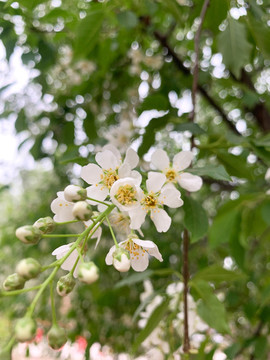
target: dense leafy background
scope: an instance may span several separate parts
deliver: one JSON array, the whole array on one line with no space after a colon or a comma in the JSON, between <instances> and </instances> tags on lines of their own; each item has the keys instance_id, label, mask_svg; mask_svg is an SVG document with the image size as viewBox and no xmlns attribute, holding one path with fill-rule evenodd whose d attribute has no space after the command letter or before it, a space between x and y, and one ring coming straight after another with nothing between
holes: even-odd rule
<instances>
[{"instance_id":1,"label":"dense leafy background","mask_svg":"<svg viewBox=\"0 0 270 360\"><path fill-rule=\"evenodd\" d=\"M3 277L13 270L18 259L24 256L37 256L42 252L45 262L50 260L49 254L59 243L41 243L38 247L26 249L14 240L14 229L49 213L49 205L57 190L68 184L73 175L74 164L84 165L92 159L94 146L105 144L104 135L110 126L118 124L121 118L131 121L150 110L162 111L148 113L148 121L135 121L134 140L142 157L154 145L165 148L172 155L182 148L188 149L192 134L195 138L194 142L197 156L192 172L204 177L203 189L185 200L185 206L179 211L171 211L174 221L169 233L160 235L149 225L144 228L145 238L157 240L164 259L164 263L151 262L152 272L116 287L122 276L104 266L104 255L111 244L104 241L94 258L101 269L101 280L90 288L79 285L72 300L73 308L64 321L75 319L70 334L92 334L91 340L110 344L118 351L128 351L138 336L138 330L131 318L139 304L139 295L142 290L142 279L150 276L157 292L176 279L170 272L159 273L154 270L168 268L181 271L181 232L184 226L191 232L190 264L191 290L194 298L199 300L198 313L210 326L226 336L230 344L226 351L228 359L235 359L239 353L246 359L266 359L269 352L270 290L269 258L270 248L270 197L265 192L270 188L263 176L270 165L270 143L269 68L270 54L269 1L247 1L211 0L204 24L200 45L200 70L197 113L195 123L189 123L187 111L181 106L183 97L190 104L191 76L194 58L194 37L203 1L175 0L160 1L140 0L109 1L59 0L48 1L40 0L0 1L0 22L1 36L8 62L16 48L22 49L21 59L33 75L23 93L8 95L9 83L2 90L5 101L2 119L16 118L15 130L23 135L24 140L21 146L31 146L30 153L37 162L48 157L54 165L54 171L37 170L33 173L22 174L23 191L2 188L1 194L1 272ZM2 308L10 318L21 315L28 298L23 295L11 302L3 300ZM45 297L37 313L46 326L47 302ZM196 359L206 359L203 345ZM223 263L229 260L232 272L224 270ZM223 303L216 298L216 293L223 294ZM4 265L7 255L11 261ZM160 314L165 315L164 305Z\"/></svg>"}]
</instances>

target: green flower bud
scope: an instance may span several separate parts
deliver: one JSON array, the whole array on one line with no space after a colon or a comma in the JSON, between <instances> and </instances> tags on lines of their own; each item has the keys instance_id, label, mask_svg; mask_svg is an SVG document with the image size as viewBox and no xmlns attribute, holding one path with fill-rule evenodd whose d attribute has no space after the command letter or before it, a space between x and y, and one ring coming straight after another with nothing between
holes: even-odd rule
<instances>
[{"instance_id":1,"label":"green flower bud","mask_svg":"<svg viewBox=\"0 0 270 360\"><path fill-rule=\"evenodd\" d=\"M28 280L34 278L35 278L40 274L41 270L41 265L35 259L31 258L27 258L22 260L21 260L16 267L16 272L25 279Z\"/></svg>"},{"instance_id":2,"label":"green flower bud","mask_svg":"<svg viewBox=\"0 0 270 360\"><path fill-rule=\"evenodd\" d=\"M130 268L131 264L130 259L130 255L128 251L120 247L117 247L113 254L113 265L117 271L118 270L120 272L127 272Z\"/></svg>"},{"instance_id":3,"label":"green flower bud","mask_svg":"<svg viewBox=\"0 0 270 360\"><path fill-rule=\"evenodd\" d=\"M57 325L53 325L49 331L47 335L49 345L52 349L57 350L64 346L67 341L65 330Z\"/></svg>"},{"instance_id":4,"label":"green flower bud","mask_svg":"<svg viewBox=\"0 0 270 360\"><path fill-rule=\"evenodd\" d=\"M27 317L22 318L18 320L15 326L15 336L18 341L21 342L31 341L35 336L37 327L36 324L36 323L32 318L25 316Z\"/></svg>"},{"instance_id":5,"label":"green flower bud","mask_svg":"<svg viewBox=\"0 0 270 360\"><path fill-rule=\"evenodd\" d=\"M76 283L71 274L70 273L66 275L61 277L58 281L57 284L57 293L61 296L65 296L69 294L73 289Z\"/></svg>"},{"instance_id":6,"label":"green flower bud","mask_svg":"<svg viewBox=\"0 0 270 360\"><path fill-rule=\"evenodd\" d=\"M78 201L74 206L72 210L72 213L74 217L80 220L85 221L89 220L92 216L93 212L92 211L91 205L89 204L85 201Z\"/></svg>"},{"instance_id":7,"label":"green flower bud","mask_svg":"<svg viewBox=\"0 0 270 360\"><path fill-rule=\"evenodd\" d=\"M64 190L64 196L67 201L72 202L76 202L81 200L85 200L87 197L87 190L79 186L75 185L68 185Z\"/></svg>"},{"instance_id":8,"label":"green flower bud","mask_svg":"<svg viewBox=\"0 0 270 360\"><path fill-rule=\"evenodd\" d=\"M99 270L97 266L92 262L87 262L89 263L84 263L80 264L78 272L78 279L82 282L87 284L91 284L96 281L99 277Z\"/></svg>"},{"instance_id":9,"label":"green flower bud","mask_svg":"<svg viewBox=\"0 0 270 360\"><path fill-rule=\"evenodd\" d=\"M16 273L9 275L5 280L3 284L3 288L7 291L17 290L22 289L24 288L25 280L22 276Z\"/></svg>"},{"instance_id":10,"label":"green flower bud","mask_svg":"<svg viewBox=\"0 0 270 360\"><path fill-rule=\"evenodd\" d=\"M42 232L37 228L31 225L27 225L21 227L16 230L16 237L21 241L26 244L35 244L40 240L42 236Z\"/></svg>"},{"instance_id":11,"label":"green flower bud","mask_svg":"<svg viewBox=\"0 0 270 360\"><path fill-rule=\"evenodd\" d=\"M36 221L33 225L34 227L38 228L41 232L45 234L50 233L53 231L55 227L55 223L53 219L52 218L48 216L48 217L41 218Z\"/></svg>"}]
</instances>

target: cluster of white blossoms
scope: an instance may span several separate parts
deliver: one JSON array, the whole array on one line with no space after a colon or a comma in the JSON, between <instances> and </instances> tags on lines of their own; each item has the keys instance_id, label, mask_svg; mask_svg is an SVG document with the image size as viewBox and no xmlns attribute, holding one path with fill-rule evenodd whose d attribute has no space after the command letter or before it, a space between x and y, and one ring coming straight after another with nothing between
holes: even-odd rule
<instances>
[{"instance_id":1,"label":"cluster of white blossoms","mask_svg":"<svg viewBox=\"0 0 270 360\"><path fill-rule=\"evenodd\" d=\"M33 258L22 259L16 267L16 272L8 276L3 283L4 294L14 295L39 289L24 317L18 320L14 329L14 338L21 343L34 340L37 329L37 324L33 316L36 304L48 285L51 289L52 325L47 333L48 343L52 349L60 349L67 341L65 329L57 324L54 305L54 292L53 285L59 268L69 272L57 280L56 289L59 296L65 296L72 292L76 284L76 279L85 284L91 284L99 279L99 269L91 259L92 255L88 245L92 238L96 240L95 249L102 240L102 224L108 225L114 244L110 249L105 259L106 265L112 265L120 272L127 272L131 267L138 272L144 271L148 267L150 256L163 261L157 245L151 240L145 240L141 230L148 215L153 222L157 232L161 233L169 231L172 220L168 213L168 208L176 209L182 206L183 202L179 188L189 191L198 191L202 185L202 179L185 171L190 165L194 155L188 151L183 151L176 154L171 163L165 151L158 149L153 153L151 161L152 170L146 174L139 169L139 157L133 149L128 148L123 158L120 153L114 145L108 144L98 152L95 157L96 163L91 163L83 167L81 171L81 178L89 185L85 188L77 185L68 185L64 190L57 193L57 197L51 202L51 209L54 214L54 219L48 216L37 220L33 225L26 225L16 229L16 237L25 244L32 245L45 238L75 238L75 241L64 244L57 248L52 253L57 259L50 264L43 266ZM77 222L83 225L83 230L78 234L51 234L58 226ZM53 269L45 281L37 286L24 288L26 282L39 277L42 272Z\"/></svg>"},{"instance_id":2,"label":"cluster of white blossoms","mask_svg":"<svg viewBox=\"0 0 270 360\"><path fill-rule=\"evenodd\" d=\"M138 75L140 75L143 69L142 70L142 65L144 65L148 68L158 71L162 66L164 62L163 57L163 56L159 54L155 55L148 56L144 54L140 48L136 49L131 48L128 53L128 57L130 58L132 63L131 64L130 70L131 74Z\"/></svg>"},{"instance_id":3,"label":"cluster of white blossoms","mask_svg":"<svg viewBox=\"0 0 270 360\"><path fill-rule=\"evenodd\" d=\"M151 162L156 171L151 171L143 175L135 169L139 163L139 158L136 152L130 147L123 159L117 148L110 144L105 146L95 157L96 163L90 163L82 168L81 177L89 186L85 189L72 185L68 186L64 192L59 192L57 197L52 203L51 208L55 215L53 219L57 222L71 221L77 219L84 221L86 227L90 225L92 212L88 210L89 206L97 205L100 213L110 204L114 204L114 210L106 217L106 222L112 221L112 227L122 235L121 242L113 244L106 258L106 264L112 265L121 272L128 271L131 266L136 271L144 271L149 263L149 254L162 262L162 257L154 241L139 239L135 231L142 235L141 229L148 215L153 222L158 232L167 232L171 225L171 219L165 208L178 208L184 204L178 186L188 191L198 191L202 185L202 178L184 171L191 163L193 159L193 153L189 151L182 151L175 155L172 162L164 150L158 149L153 153ZM61 267L66 270L71 270L78 255L76 248ZM56 249L53 253L58 259L66 254L72 244L68 244ZM100 223L97 223L90 233L100 241L101 235ZM73 276L77 276L77 267Z\"/></svg>"}]
</instances>

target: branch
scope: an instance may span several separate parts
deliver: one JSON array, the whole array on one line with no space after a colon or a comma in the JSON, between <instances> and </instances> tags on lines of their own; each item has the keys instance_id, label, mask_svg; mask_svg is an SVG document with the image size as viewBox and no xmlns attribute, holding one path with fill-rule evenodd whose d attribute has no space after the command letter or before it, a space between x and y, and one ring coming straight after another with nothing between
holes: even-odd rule
<instances>
[{"instance_id":1,"label":"branch","mask_svg":"<svg viewBox=\"0 0 270 360\"><path fill-rule=\"evenodd\" d=\"M171 46L169 45L167 37L161 34L157 31L154 31L154 35L156 39L160 42L161 45L167 49L169 55L172 56L174 62L178 69L186 76L190 76L191 74L190 70L184 66L183 62L182 61ZM208 93L202 86L198 84L198 90L201 94L213 108L217 111L224 121L235 134L240 135L241 135L235 127L233 123L231 122L222 108Z\"/></svg>"},{"instance_id":2,"label":"branch","mask_svg":"<svg viewBox=\"0 0 270 360\"><path fill-rule=\"evenodd\" d=\"M189 271L188 253L189 247L189 235L187 229L184 229L183 244L183 273L184 291L183 296L184 294L184 338L183 349L184 353L189 353L190 346L189 337L189 332L188 311L188 293Z\"/></svg>"}]
</instances>

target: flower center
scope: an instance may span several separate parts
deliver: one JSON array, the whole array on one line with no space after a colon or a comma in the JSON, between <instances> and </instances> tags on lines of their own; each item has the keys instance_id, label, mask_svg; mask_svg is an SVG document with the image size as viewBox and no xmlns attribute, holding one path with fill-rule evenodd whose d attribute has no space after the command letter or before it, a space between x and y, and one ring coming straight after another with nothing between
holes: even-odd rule
<instances>
[{"instance_id":1,"label":"flower center","mask_svg":"<svg viewBox=\"0 0 270 360\"><path fill-rule=\"evenodd\" d=\"M132 186L127 184L128 185L120 186L119 188L115 196L115 197L120 204L123 205L131 205L137 202L136 196L137 192L136 191Z\"/></svg>"},{"instance_id":2,"label":"flower center","mask_svg":"<svg viewBox=\"0 0 270 360\"><path fill-rule=\"evenodd\" d=\"M141 200L141 204L142 204L144 209L147 210L153 209L157 207L158 201L156 194L155 194L152 192L151 192Z\"/></svg>"},{"instance_id":3,"label":"flower center","mask_svg":"<svg viewBox=\"0 0 270 360\"><path fill-rule=\"evenodd\" d=\"M176 177L177 175L175 170L174 169L170 169L165 173L167 174L165 174L168 181L171 182L175 182Z\"/></svg>"},{"instance_id":4,"label":"flower center","mask_svg":"<svg viewBox=\"0 0 270 360\"><path fill-rule=\"evenodd\" d=\"M120 178L119 177L117 174L116 170L111 170L112 169L108 170L103 170L103 175L101 175L102 183L109 189L111 188L115 181L116 181Z\"/></svg>"},{"instance_id":5,"label":"flower center","mask_svg":"<svg viewBox=\"0 0 270 360\"><path fill-rule=\"evenodd\" d=\"M144 255L146 251L138 245L133 242L132 240L128 240L124 245L125 250L129 251L130 255L131 255L131 259L132 259L136 258L138 261L140 254L140 250L142 250L141 256L145 256Z\"/></svg>"}]
</instances>

